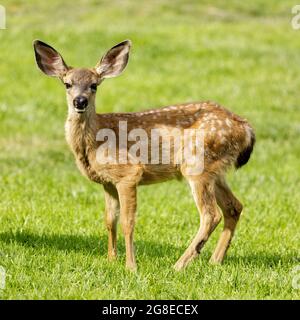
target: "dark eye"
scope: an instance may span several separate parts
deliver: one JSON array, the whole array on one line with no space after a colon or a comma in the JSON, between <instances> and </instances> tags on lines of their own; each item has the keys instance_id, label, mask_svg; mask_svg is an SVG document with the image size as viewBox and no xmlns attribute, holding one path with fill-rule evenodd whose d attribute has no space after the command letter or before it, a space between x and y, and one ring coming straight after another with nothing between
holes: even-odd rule
<instances>
[{"instance_id":1,"label":"dark eye","mask_svg":"<svg viewBox=\"0 0 300 320\"><path fill-rule=\"evenodd\" d=\"M97 84L92 84L90 87L92 91L97 91Z\"/></svg>"},{"instance_id":2,"label":"dark eye","mask_svg":"<svg viewBox=\"0 0 300 320\"><path fill-rule=\"evenodd\" d=\"M69 83L64 83L64 84L67 90L68 89L72 87L73 86Z\"/></svg>"}]
</instances>

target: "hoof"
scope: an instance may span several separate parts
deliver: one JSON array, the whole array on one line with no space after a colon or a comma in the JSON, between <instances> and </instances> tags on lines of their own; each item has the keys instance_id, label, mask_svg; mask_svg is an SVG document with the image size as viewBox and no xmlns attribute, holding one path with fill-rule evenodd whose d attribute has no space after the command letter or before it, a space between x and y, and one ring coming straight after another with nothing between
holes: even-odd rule
<instances>
[{"instance_id":1,"label":"hoof","mask_svg":"<svg viewBox=\"0 0 300 320\"><path fill-rule=\"evenodd\" d=\"M126 264L126 269L131 272L137 272L137 265L135 264Z\"/></svg>"},{"instance_id":2,"label":"hoof","mask_svg":"<svg viewBox=\"0 0 300 320\"><path fill-rule=\"evenodd\" d=\"M109 262L113 262L117 260L117 255L115 254L111 255L108 255L107 259Z\"/></svg>"},{"instance_id":3,"label":"hoof","mask_svg":"<svg viewBox=\"0 0 300 320\"><path fill-rule=\"evenodd\" d=\"M211 257L209 261L210 264L215 265L221 265L223 261L224 260L219 258L213 257Z\"/></svg>"}]
</instances>

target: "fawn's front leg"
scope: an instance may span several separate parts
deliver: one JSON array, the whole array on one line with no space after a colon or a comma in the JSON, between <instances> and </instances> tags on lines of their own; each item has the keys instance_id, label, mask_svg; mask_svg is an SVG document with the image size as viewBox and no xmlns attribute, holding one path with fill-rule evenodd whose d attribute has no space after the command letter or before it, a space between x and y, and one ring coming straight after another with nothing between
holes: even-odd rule
<instances>
[{"instance_id":1,"label":"fawn's front leg","mask_svg":"<svg viewBox=\"0 0 300 320\"><path fill-rule=\"evenodd\" d=\"M117 190L113 185L104 185L105 197L105 206L106 220L106 224L108 232L108 258L110 261L115 259L117 255L117 225L120 209L119 198Z\"/></svg>"},{"instance_id":2,"label":"fawn's front leg","mask_svg":"<svg viewBox=\"0 0 300 320\"><path fill-rule=\"evenodd\" d=\"M136 265L134 252L133 239L134 228L135 224L136 208L136 185L133 185L125 183L119 183L117 187L120 202L121 222L124 235L125 239L126 251L126 267L134 272L136 269Z\"/></svg>"}]
</instances>

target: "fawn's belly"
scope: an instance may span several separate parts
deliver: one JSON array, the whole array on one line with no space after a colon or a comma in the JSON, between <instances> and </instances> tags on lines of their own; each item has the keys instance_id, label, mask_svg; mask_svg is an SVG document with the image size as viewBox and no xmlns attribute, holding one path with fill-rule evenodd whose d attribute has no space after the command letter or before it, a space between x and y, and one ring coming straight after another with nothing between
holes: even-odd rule
<instances>
[{"instance_id":1,"label":"fawn's belly","mask_svg":"<svg viewBox=\"0 0 300 320\"><path fill-rule=\"evenodd\" d=\"M180 171L179 166L171 165L166 165L162 164L158 165L152 165L151 164L144 166L144 168L143 173L139 182L140 185L144 185L157 183L174 179L181 179L182 176Z\"/></svg>"}]
</instances>

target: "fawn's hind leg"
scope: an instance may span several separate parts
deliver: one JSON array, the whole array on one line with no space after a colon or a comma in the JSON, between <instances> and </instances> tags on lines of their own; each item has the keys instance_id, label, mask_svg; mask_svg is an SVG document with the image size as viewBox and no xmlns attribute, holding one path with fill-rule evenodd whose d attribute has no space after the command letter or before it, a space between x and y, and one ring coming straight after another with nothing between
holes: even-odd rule
<instances>
[{"instance_id":1,"label":"fawn's hind leg","mask_svg":"<svg viewBox=\"0 0 300 320\"><path fill-rule=\"evenodd\" d=\"M116 189L113 185L104 185L105 197L105 206L106 220L106 224L108 232L108 260L114 260L117 255L117 224L119 215L120 207L118 193Z\"/></svg>"},{"instance_id":2,"label":"fawn's hind leg","mask_svg":"<svg viewBox=\"0 0 300 320\"><path fill-rule=\"evenodd\" d=\"M200 227L195 237L189 246L181 257L174 266L176 270L180 270L186 267L191 261L197 257L205 243L208 239L210 235L216 227L220 221L221 215L218 209L215 197L214 184L215 186L214 180L210 179L204 179L200 178L196 180L189 180L192 191L200 216L200 220L201 222Z\"/></svg>"},{"instance_id":3,"label":"fawn's hind leg","mask_svg":"<svg viewBox=\"0 0 300 320\"><path fill-rule=\"evenodd\" d=\"M226 183L225 180L220 178L216 181L215 188L216 198L218 204L222 210L224 217L224 227L215 250L210 260L211 263L221 263L223 260L227 250L228 250L231 241L243 207L239 201L234 195Z\"/></svg>"}]
</instances>

